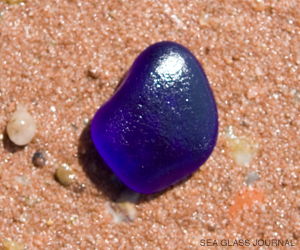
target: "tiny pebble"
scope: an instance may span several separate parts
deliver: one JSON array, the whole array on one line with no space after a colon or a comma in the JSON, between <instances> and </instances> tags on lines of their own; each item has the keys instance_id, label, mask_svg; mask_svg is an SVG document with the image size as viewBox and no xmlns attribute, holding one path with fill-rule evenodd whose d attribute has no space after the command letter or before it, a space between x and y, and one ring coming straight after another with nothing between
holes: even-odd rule
<instances>
[{"instance_id":1,"label":"tiny pebble","mask_svg":"<svg viewBox=\"0 0 300 250\"><path fill-rule=\"evenodd\" d=\"M215 231L216 225L215 227L215 223L208 223L207 228L209 232L211 232Z\"/></svg>"},{"instance_id":2,"label":"tiny pebble","mask_svg":"<svg viewBox=\"0 0 300 250\"><path fill-rule=\"evenodd\" d=\"M133 221L136 217L137 215L137 211L135 207L135 204L128 202L123 202L121 203L116 203L116 204L122 213L127 217L129 221Z\"/></svg>"},{"instance_id":3,"label":"tiny pebble","mask_svg":"<svg viewBox=\"0 0 300 250\"><path fill-rule=\"evenodd\" d=\"M100 70L97 68L89 68L87 72L87 75L92 78L95 79L99 78L100 74Z\"/></svg>"},{"instance_id":4,"label":"tiny pebble","mask_svg":"<svg viewBox=\"0 0 300 250\"><path fill-rule=\"evenodd\" d=\"M107 210L113 217L114 222L118 223L121 222L129 222L134 220L137 216L137 211L135 205L137 202L141 194L129 189L125 189L119 196L116 200L116 202L108 203L106 203L106 206Z\"/></svg>"},{"instance_id":5,"label":"tiny pebble","mask_svg":"<svg viewBox=\"0 0 300 250\"><path fill-rule=\"evenodd\" d=\"M36 203L34 199L28 198L26 198L25 202L25 206L26 205L30 207L33 207L35 204Z\"/></svg>"},{"instance_id":6,"label":"tiny pebble","mask_svg":"<svg viewBox=\"0 0 300 250\"><path fill-rule=\"evenodd\" d=\"M259 148L259 144L249 140L245 138L238 138L233 132L233 128L234 127L230 126L226 128L224 132L225 138L228 143L228 145L232 151L233 160L239 165L242 165L249 166L255 153L257 152Z\"/></svg>"},{"instance_id":7,"label":"tiny pebble","mask_svg":"<svg viewBox=\"0 0 300 250\"><path fill-rule=\"evenodd\" d=\"M128 222L133 221L136 217L137 216L137 212L134 204L130 202L112 203L107 202L106 204L106 208L109 213L113 216L113 221L116 223L124 222Z\"/></svg>"},{"instance_id":8,"label":"tiny pebble","mask_svg":"<svg viewBox=\"0 0 300 250\"><path fill-rule=\"evenodd\" d=\"M257 68L256 66L255 71L256 76L263 76L264 74L262 70L258 67Z\"/></svg>"},{"instance_id":9,"label":"tiny pebble","mask_svg":"<svg viewBox=\"0 0 300 250\"><path fill-rule=\"evenodd\" d=\"M40 200L42 199L38 198L29 197L25 199L25 205L26 205L30 207L34 207L35 205L36 204L42 201Z\"/></svg>"},{"instance_id":10,"label":"tiny pebble","mask_svg":"<svg viewBox=\"0 0 300 250\"><path fill-rule=\"evenodd\" d=\"M51 220L47 220L46 222L47 226L50 226L54 224L55 223Z\"/></svg>"},{"instance_id":11,"label":"tiny pebble","mask_svg":"<svg viewBox=\"0 0 300 250\"><path fill-rule=\"evenodd\" d=\"M76 185L74 185L74 189L73 189L75 193L81 194L82 193L85 191L85 184L76 183L78 184Z\"/></svg>"},{"instance_id":12,"label":"tiny pebble","mask_svg":"<svg viewBox=\"0 0 300 250\"><path fill-rule=\"evenodd\" d=\"M223 58L226 63L226 64L230 65L234 62L233 61L232 57L225 57Z\"/></svg>"},{"instance_id":13,"label":"tiny pebble","mask_svg":"<svg viewBox=\"0 0 300 250\"><path fill-rule=\"evenodd\" d=\"M3 250L23 250L24 248L24 244L22 243L17 242L9 239L10 240L5 240L2 242Z\"/></svg>"},{"instance_id":14,"label":"tiny pebble","mask_svg":"<svg viewBox=\"0 0 300 250\"><path fill-rule=\"evenodd\" d=\"M21 184L25 186L27 186L31 184L31 183L30 179L27 178L23 175L18 175L20 176L16 176L14 180L15 180L16 183Z\"/></svg>"},{"instance_id":15,"label":"tiny pebble","mask_svg":"<svg viewBox=\"0 0 300 250\"><path fill-rule=\"evenodd\" d=\"M56 176L59 182L64 186L68 186L73 183L75 176L74 172L70 167L68 164L65 163L58 167L58 169L56 171Z\"/></svg>"},{"instance_id":16,"label":"tiny pebble","mask_svg":"<svg viewBox=\"0 0 300 250\"><path fill-rule=\"evenodd\" d=\"M32 163L37 167L43 167L46 163L46 159L45 155L41 150L37 150L34 154L32 158Z\"/></svg>"},{"instance_id":17,"label":"tiny pebble","mask_svg":"<svg viewBox=\"0 0 300 250\"><path fill-rule=\"evenodd\" d=\"M210 26L209 25L208 14L202 13L199 19L199 23L201 28L206 27Z\"/></svg>"},{"instance_id":18,"label":"tiny pebble","mask_svg":"<svg viewBox=\"0 0 300 250\"><path fill-rule=\"evenodd\" d=\"M77 214L73 214L69 219L67 222L73 224L75 224L78 220L78 215Z\"/></svg>"},{"instance_id":19,"label":"tiny pebble","mask_svg":"<svg viewBox=\"0 0 300 250\"><path fill-rule=\"evenodd\" d=\"M19 219L21 223L25 223L26 222L30 219L30 215L27 213L25 212L21 214Z\"/></svg>"},{"instance_id":20,"label":"tiny pebble","mask_svg":"<svg viewBox=\"0 0 300 250\"><path fill-rule=\"evenodd\" d=\"M255 144L251 145L248 140L244 139L238 139L234 141L233 151L232 153L234 161L239 165L244 165L249 166L249 165L251 162L254 154L257 152L258 148L258 144Z\"/></svg>"},{"instance_id":21,"label":"tiny pebble","mask_svg":"<svg viewBox=\"0 0 300 250\"><path fill-rule=\"evenodd\" d=\"M89 119L88 118L84 118L83 121L84 125L87 125L89 123Z\"/></svg>"},{"instance_id":22,"label":"tiny pebble","mask_svg":"<svg viewBox=\"0 0 300 250\"><path fill-rule=\"evenodd\" d=\"M10 140L15 144L19 146L23 146L29 144L34 137L36 132L36 125L34 120L32 116L27 112L26 108L20 105L21 106L18 106L16 111L14 112L7 125L6 130Z\"/></svg>"},{"instance_id":23,"label":"tiny pebble","mask_svg":"<svg viewBox=\"0 0 300 250\"><path fill-rule=\"evenodd\" d=\"M257 86L252 86L248 89L247 94L247 98L248 100L253 99L257 96L259 91L259 87Z\"/></svg>"},{"instance_id":24,"label":"tiny pebble","mask_svg":"<svg viewBox=\"0 0 300 250\"><path fill-rule=\"evenodd\" d=\"M254 184L255 181L259 180L259 175L257 173L250 171L248 174L247 178L246 183L248 186Z\"/></svg>"}]
</instances>

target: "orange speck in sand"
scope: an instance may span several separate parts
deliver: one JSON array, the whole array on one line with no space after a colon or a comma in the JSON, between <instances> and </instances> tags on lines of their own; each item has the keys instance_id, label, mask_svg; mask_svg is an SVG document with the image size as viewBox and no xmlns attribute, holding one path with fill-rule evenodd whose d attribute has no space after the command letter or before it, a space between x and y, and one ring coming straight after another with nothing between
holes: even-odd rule
<instances>
[{"instance_id":1,"label":"orange speck in sand","mask_svg":"<svg viewBox=\"0 0 300 250\"><path fill-rule=\"evenodd\" d=\"M249 207L256 202L263 202L264 198L264 194L262 190L258 188L248 187L240 190L240 192L236 195L234 199L234 203L229 209L229 217L233 219L237 216L240 210L245 209Z\"/></svg>"}]
</instances>

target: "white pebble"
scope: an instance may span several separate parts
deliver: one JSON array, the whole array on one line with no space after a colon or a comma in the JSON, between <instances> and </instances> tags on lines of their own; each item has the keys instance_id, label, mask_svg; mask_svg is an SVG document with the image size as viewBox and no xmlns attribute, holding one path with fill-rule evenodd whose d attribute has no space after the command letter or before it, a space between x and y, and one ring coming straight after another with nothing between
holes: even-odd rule
<instances>
[{"instance_id":1,"label":"white pebble","mask_svg":"<svg viewBox=\"0 0 300 250\"><path fill-rule=\"evenodd\" d=\"M108 202L106 202L106 208L109 213L113 216L113 219L115 223L125 222L129 222L134 220L137 216L137 211L134 203L126 202L111 204Z\"/></svg>"},{"instance_id":2,"label":"white pebble","mask_svg":"<svg viewBox=\"0 0 300 250\"><path fill-rule=\"evenodd\" d=\"M29 144L34 137L36 132L36 125L34 120L32 116L27 112L26 108L22 106L18 106L17 109L12 116L7 125L6 130L9 137L12 142L17 145L21 146Z\"/></svg>"},{"instance_id":3,"label":"white pebble","mask_svg":"<svg viewBox=\"0 0 300 250\"><path fill-rule=\"evenodd\" d=\"M230 148L231 148L232 152L233 160L239 165L244 165L249 166L252 160L254 154L258 151L259 145L258 143L252 142L250 141L245 138L239 138L233 133L233 129L231 125L225 129L225 133L224 134Z\"/></svg>"}]
</instances>

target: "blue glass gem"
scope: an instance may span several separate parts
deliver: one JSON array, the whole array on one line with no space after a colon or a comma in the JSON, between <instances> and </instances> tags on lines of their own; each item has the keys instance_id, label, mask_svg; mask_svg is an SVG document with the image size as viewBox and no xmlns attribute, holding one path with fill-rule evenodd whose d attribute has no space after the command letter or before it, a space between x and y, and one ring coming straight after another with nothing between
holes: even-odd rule
<instances>
[{"instance_id":1,"label":"blue glass gem","mask_svg":"<svg viewBox=\"0 0 300 250\"><path fill-rule=\"evenodd\" d=\"M174 42L165 41L153 44L141 53L134 62L115 94L98 110L91 123L91 133L92 139L98 151L104 160L119 178L130 188L137 192L144 193L152 193L160 191L188 176L200 167L208 158L212 152L217 140L218 130L218 118L217 109L214 97L206 76L201 65L193 54L186 48Z\"/></svg>"}]
</instances>

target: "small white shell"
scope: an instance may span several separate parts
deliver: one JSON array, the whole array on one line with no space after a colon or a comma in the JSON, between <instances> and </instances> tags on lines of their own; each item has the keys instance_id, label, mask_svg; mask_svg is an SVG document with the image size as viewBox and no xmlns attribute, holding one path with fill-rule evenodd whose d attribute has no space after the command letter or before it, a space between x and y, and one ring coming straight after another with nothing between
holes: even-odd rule
<instances>
[{"instance_id":1,"label":"small white shell","mask_svg":"<svg viewBox=\"0 0 300 250\"><path fill-rule=\"evenodd\" d=\"M31 142L31 141L34 137L36 132L36 125L32 116L27 112L26 108L20 106L19 105L17 109L14 113L8 123L6 129L8 135L11 141L15 144L21 146L26 145Z\"/></svg>"}]
</instances>

